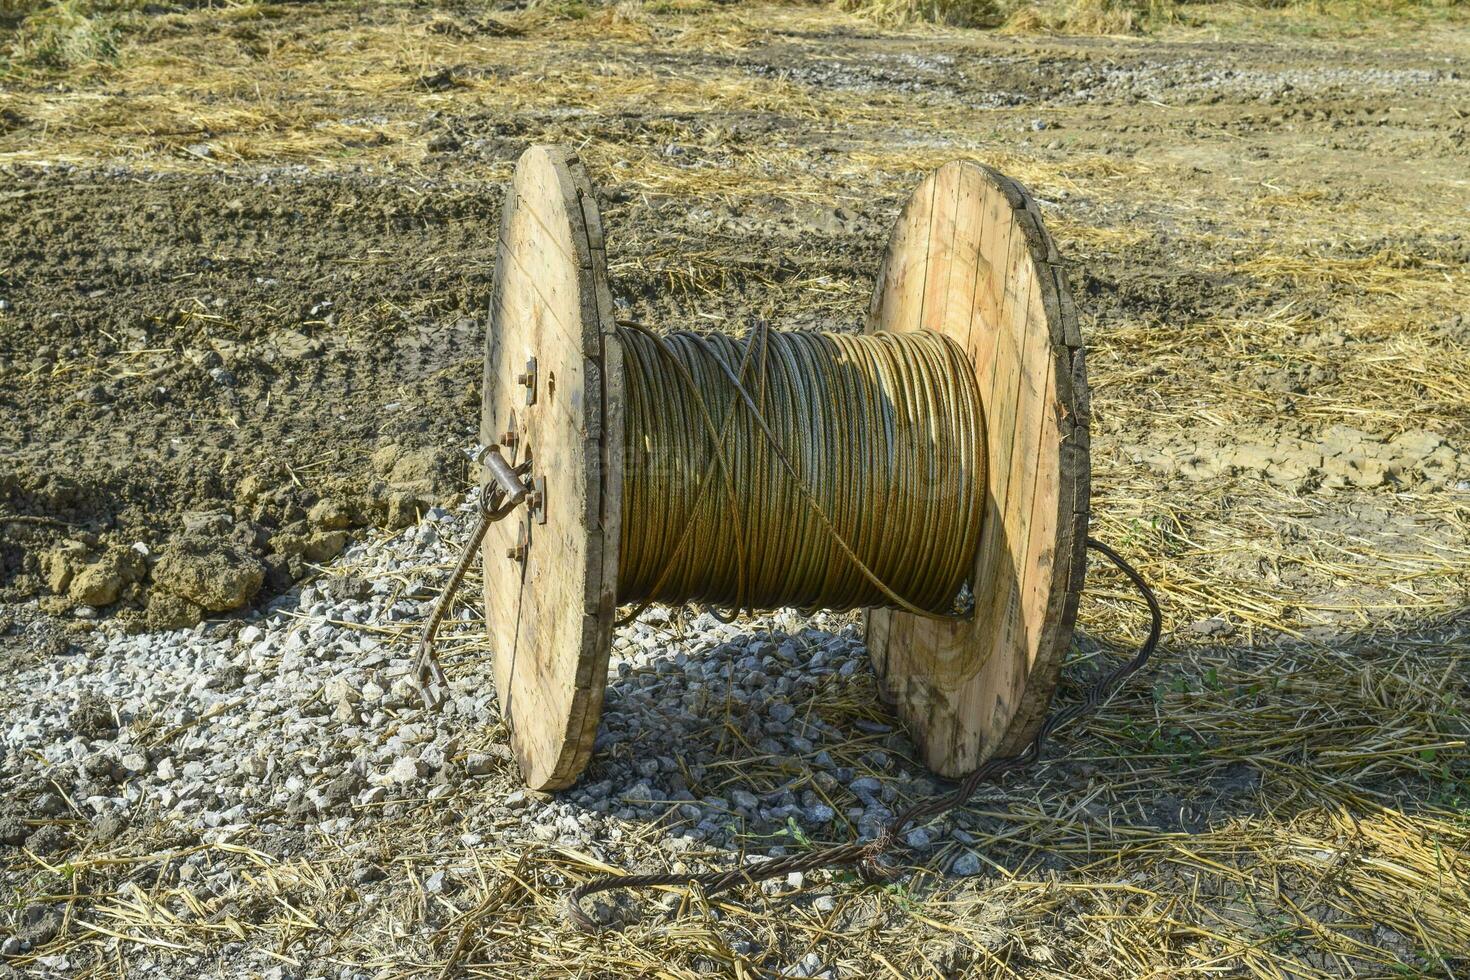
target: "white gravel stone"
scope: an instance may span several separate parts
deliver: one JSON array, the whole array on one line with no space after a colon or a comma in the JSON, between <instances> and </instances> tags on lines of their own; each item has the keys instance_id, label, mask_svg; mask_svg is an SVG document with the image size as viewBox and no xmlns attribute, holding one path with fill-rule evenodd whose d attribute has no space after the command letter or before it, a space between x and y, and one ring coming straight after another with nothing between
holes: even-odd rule
<instances>
[{"instance_id":1,"label":"white gravel stone","mask_svg":"<svg viewBox=\"0 0 1470 980\"><path fill-rule=\"evenodd\" d=\"M959 855L952 863L950 869L951 873L961 876L971 876L979 873L981 869L981 863L977 855L970 851L966 851Z\"/></svg>"},{"instance_id":2,"label":"white gravel stone","mask_svg":"<svg viewBox=\"0 0 1470 980\"><path fill-rule=\"evenodd\" d=\"M515 788L515 762L507 744L487 737L503 730L491 663L456 658L446 710L423 713L411 681L416 627L474 521L472 500L432 521L355 544L312 584L273 601L243 625L212 623L176 632L128 635L103 621L80 642L85 657L59 657L17 670L13 681L34 695L0 727L0 770L25 780L55 777L84 818L116 818L125 827L158 820L218 843L245 833L294 854L332 846L383 868L357 880L367 906L407 886L399 861L364 850L381 838L376 825L400 826L406 817L432 833L443 816L442 849L415 860L449 865L462 847L521 848L531 839L568 847L631 867L634 841L656 841L670 862L796 846L790 825L822 838L848 831L840 812L864 833L876 833L890 816L912 747L884 725L865 729L882 756L863 756L885 778L857 777L851 756L837 749L853 736L809 707L818 690L869 669L859 634L848 618L765 616L726 625L707 614L673 616L658 607L615 635L604 712L589 773L570 790L548 795ZM788 765L790 779L782 783L730 784L727 765L741 742ZM79 738L66 721L83 695L100 697L120 725L103 739ZM247 887L224 856L191 872L190 889ZM437 878L443 888L470 879L467 864ZM797 874L772 883L777 890L802 889L809 880ZM442 634L484 628L453 620ZM423 867L415 871L425 883L446 869ZM835 909L831 896L820 896L818 909ZM807 977L829 970L817 959Z\"/></svg>"},{"instance_id":3,"label":"white gravel stone","mask_svg":"<svg viewBox=\"0 0 1470 980\"><path fill-rule=\"evenodd\" d=\"M933 836L930 830L921 827L911 830L904 835L904 843L909 847L917 849L927 848L932 842Z\"/></svg>"}]
</instances>

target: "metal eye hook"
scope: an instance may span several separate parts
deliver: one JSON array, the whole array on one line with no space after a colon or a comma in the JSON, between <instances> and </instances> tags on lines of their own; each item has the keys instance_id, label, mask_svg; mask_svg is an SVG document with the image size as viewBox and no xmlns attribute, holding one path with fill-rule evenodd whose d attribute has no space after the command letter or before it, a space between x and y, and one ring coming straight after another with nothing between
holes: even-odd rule
<instances>
[{"instance_id":1,"label":"metal eye hook","mask_svg":"<svg viewBox=\"0 0 1470 980\"><path fill-rule=\"evenodd\" d=\"M433 652L434 637L490 525L508 515L529 496L530 488L522 479L530 472L531 462L529 458L513 468L505 459L498 445L491 444L476 459L489 473L491 481L482 492L478 507L479 519L468 541L457 566L435 604L422 635L415 670L415 678L425 707L432 710L440 706L449 692L447 679Z\"/></svg>"},{"instance_id":2,"label":"metal eye hook","mask_svg":"<svg viewBox=\"0 0 1470 980\"><path fill-rule=\"evenodd\" d=\"M526 498L530 491L523 478L530 471L530 459L515 466L506 461L498 444L491 444L480 453L477 460L489 474L492 482L485 487L480 500L480 511L485 518L491 521L502 519Z\"/></svg>"}]
</instances>

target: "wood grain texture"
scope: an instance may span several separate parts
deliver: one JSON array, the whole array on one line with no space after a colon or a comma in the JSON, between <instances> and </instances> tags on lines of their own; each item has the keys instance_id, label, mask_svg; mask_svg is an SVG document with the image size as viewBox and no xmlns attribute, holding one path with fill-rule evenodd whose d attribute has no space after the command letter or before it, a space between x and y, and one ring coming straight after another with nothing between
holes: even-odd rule
<instances>
[{"instance_id":1,"label":"wood grain texture","mask_svg":"<svg viewBox=\"0 0 1470 980\"><path fill-rule=\"evenodd\" d=\"M889 610L868 611L867 644L884 693L908 724L930 768L948 777L964 774L995 753L1012 753L1030 739L1045 716L1070 639L1083 580L1089 493L1088 401L1083 349L1065 273L1035 204L1019 184L982 165L956 160L930 175L914 192L895 224L870 308L867 331L931 329L948 334L970 353L986 417L988 476L985 523L972 580L977 604L969 621L940 621Z\"/></svg>"},{"instance_id":2,"label":"wood grain texture","mask_svg":"<svg viewBox=\"0 0 1470 980\"><path fill-rule=\"evenodd\" d=\"M524 507L490 529L483 546L486 615L494 653L497 692L511 732L511 743L527 785L543 791L571 786L589 759L601 711L613 619L621 504L622 360L613 324L600 219L587 177L576 157L562 147L534 146L521 155L503 209L486 344L480 437L484 444L496 443L505 429L517 429L516 460L532 459L532 476L546 478L545 524L536 522ZM526 405L525 387L515 382L533 356L537 363L535 404ZM523 538L528 544L523 562L506 555Z\"/></svg>"}]
</instances>

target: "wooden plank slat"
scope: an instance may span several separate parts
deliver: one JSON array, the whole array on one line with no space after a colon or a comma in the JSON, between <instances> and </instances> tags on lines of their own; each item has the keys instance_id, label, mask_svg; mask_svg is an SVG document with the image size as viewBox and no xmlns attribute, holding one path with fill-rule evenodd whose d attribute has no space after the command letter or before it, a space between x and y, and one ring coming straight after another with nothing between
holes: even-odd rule
<instances>
[{"instance_id":1,"label":"wooden plank slat","mask_svg":"<svg viewBox=\"0 0 1470 980\"><path fill-rule=\"evenodd\" d=\"M973 277L953 274L958 224L958 199L961 181L957 172L947 171L935 174L929 219L929 240L923 296L920 305L919 325L926 330L939 330L950 314L952 280L959 289Z\"/></svg>"},{"instance_id":2,"label":"wooden plank slat","mask_svg":"<svg viewBox=\"0 0 1470 980\"><path fill-rule=\"evenodd\" d=\"M960 342L971 356L985 413L989 469L985 519L973 582L977 608L969 621L935 620L882 609L868 613L868 646L883 689L911 729L929 766L943 775L961 776L998 751L1017 748L1032 736L1045 714L1071 634L1084 567L1088 488L1087 389L1080 334L1059 256L1029 195L1018 184L983 166L959 160L939 169L918 187L895 227L870 307L868 330L938 329ZM915 298L912 272L923 262L923 295ZM920 215L927 216L928 243L913 232ZM951 214L940 213L951 199Z\"/></svg>"},{"instance_id":3,"label":"wooden plank slat","mask_svg":"<svg viewBox=\"0 0 1470 980\"><path fill-rule=\"evenodd\" d=\"M601 708L613 617L621 485L621 357L605 359L613 328L600 221L587 179L575 157L563 148L536 146L522 154L504 205L487 338L480 438L493 443L507 427L518 430L517 458L532 458L532 475L546 478L545 523L538 523L523 509L490 529L483 550L487 626L493 643L497 692L511 732L511 744L528 786L546 791L572 784L588 762ZM527 406L524 387L514 382L531 356L536 359L536 399ZM523 561L506 556L523 535L530 542Z\"/></svg>"}]
</instances>

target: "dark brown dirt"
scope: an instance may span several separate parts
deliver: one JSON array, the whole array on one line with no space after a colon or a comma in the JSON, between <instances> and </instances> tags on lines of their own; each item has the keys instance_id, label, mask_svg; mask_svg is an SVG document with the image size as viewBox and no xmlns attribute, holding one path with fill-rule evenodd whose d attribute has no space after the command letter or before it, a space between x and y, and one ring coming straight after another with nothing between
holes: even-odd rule
<instances>
[{"instance_id":1,"label":"dark brown dirt","mask_svg":"<svg viewBox=\"0 0 1470 980\"><path fill-rule=\"evenodd\" d=\"M458 492L464 472L456 453L478 395L473 381L498 199L496 187L425 192L380 181L284 177L248 179L22 169L0 215L0 246L7 258L0 288L11 307L0 321L1 448L10 463L0 475L0 506L8 519L0 582L11 597L45 591L39 556L62 540L75 540L91 551L141 542L151 554L191 523L196 537L232 539L263 559L273 555L272 536L323 529L306 517L321 500L340 501L344 514L325 522L332 528L402 521ZM429 452L398 473L374 471L372 453L385 444ZM305 571L293 558L268 581L267 595ZM129 608L146 595L146 581L122 601Z\"/></svg>"},{"instance_id":2,"label":"dark brown dirt","mask_svg":"<svg viewBox=\"0 0 1470 980\"><path fill-rule=\"evenodd\" d=\"M1166 337L1179 324L1270 322L1282 309L1305 321L1304 343L1340 335L1348 358L1393 357L1392 318L1444 320L1441 340L1448 355L1465 341L1433 277L1460 277L1467 259L1463 219L1424 220L1423 201L1453 199L1467 156L1465 117L1454 105L1467 90L1457 34L1426 50L1405 44L1031 38L980 34L911 38L797 18L732 43L685 28L605 19L605 27L520 23L513 30L459 13L432 16L415 8L370 15L331 5L280 21L146 19L121 77L147 94L152 53L204 44L219 67L255 65L290 122L216 135L209 127L158 136L155 105L140 98L98 135L42 80L17 87L0 147L9 152L0 196L0 600L42 596L53 613L97 606L159 627L205 612L193 598L156 596L154 566L162 554L223 549L243 564L259 563L262 586L248 601L260 601L331 556L357 527L402 524L462 489L502 183L510 163L534 139L585 146L608 222L614 288L621 308L655 323L708 326L768 314L782 327L847 329L858 323L895 208L921 169L950 156L1000 154L1053 186L1034 187L1075 270L1084 327L1102 362L1115 354L1115 330L1133 331L1129 358L1156 359L1130 408L1213 388L1224 378L1263 390L1276 413L1249 410L1205 441L1254 446L1244 466L1216 459L1204 469L1190 464L1197 433L1163 433L1137 447L1137 416L1098 411L1099 463L1120 448L1152 480L1255 473L1311 493L1331 475L1279 459L1346 423L1374 446L1409 432L1413 446L1446 441L1436 486L1454 488L1470 473L1459 452L1470 413L1431 383L1402 411L1365 393L1350 371L1280 363L1265 347L1242 363L1240 344L1215 336L1170 350ZM423 49L407 63L340 91L319 77L309 94L292 80L305 70L292 52L303 46L339 58L401 35ZM1385 256L1417 281L1358 283L1250 267L1252 256L1279 253L1344 269ZM70 139L110 147L127 165L35 165ZM732 167L760 181L733 193L666 192L660 180L697 188ZM619 86L650 75L668 88L667 102L628 102ZM346 127L355 134L332 145L357 163L319 166L322 127ZM256 163L210 163L223 147L250 143ZM1332 403L1298 425L1296 402L1324 397ZM580 73L600 65L606 85L581 89ZM710 79L704 105L679 85ZM893 170L856 158L887 153ZM1137 350L1138 329L1162 350ZM197 112L213 111L213 95L199 95Z\"/></svg>"}]
</instances>

